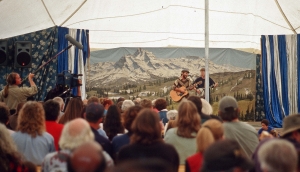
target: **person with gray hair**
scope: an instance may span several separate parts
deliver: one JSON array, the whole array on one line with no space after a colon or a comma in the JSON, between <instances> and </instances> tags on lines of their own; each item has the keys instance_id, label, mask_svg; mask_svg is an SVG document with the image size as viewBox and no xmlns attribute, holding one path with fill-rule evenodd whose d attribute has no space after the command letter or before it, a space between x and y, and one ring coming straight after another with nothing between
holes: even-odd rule
<instances>
[{"instance_id":1,"label":"person with gray hair","mask_svg":"<svg viewBox=\"0 0 300 172\"><path fill-rule=\"evenodd\" d=\"M71 153L71 151L79 146L85 142L94 140L94 135L87 121L81 118L77 118L65 124L59 141L59 147L62 149L59 151L47 154L42 164L42 170L46 172L47 171L67 171L67 167L66 162L67 158Z\"/></svg>"},{"instance_id":2,"label":"person with gray hair","mask_svg":"<svg viewBox=\"0 0 300 172\"><path fill-rule=\"evenodd\" d=\"M258 158L260 162L261 166L261 170L264 172L296 172L297 170L298 155L296 150L292 143L282 139L270 139L270 140L266 142L262 145L258 151Z\"/></svg>"},{"instance_id":3,"label":"person with gray hair","mask_svg":"<svg viewBox=\"0 0 300 172\"><path fill-rule=\"evenodd\" d=\"M62 98L60 97L54 97L53 100L59 103L60 107L60 113L57 120L58 123L58 121L60 118L60 117L64 115L64 112L63 112L65 104Z\"/></svg>"},{"instance_id":4,"label":"person with gray hair","mask_svg":"<svg viewBox=\"0 0 300 172\"><path fill-rule=\"evenodd\" d=\"M168 120L175 120L176 116L178 115L178 111L176 110L171 110L167 112L167 116Z\"/></svg>"},{"instance_id":5,"label":"person with gray hair","mask_svg":"<svg viewBox=\"0 0 300 172\"><path fill-rule=\"evenodd\" d=\"M131 100L124 100L122 104L121 110L124 112L130 107L131 107L135 105L133 101Z\"/></svg>"}]
</instances>

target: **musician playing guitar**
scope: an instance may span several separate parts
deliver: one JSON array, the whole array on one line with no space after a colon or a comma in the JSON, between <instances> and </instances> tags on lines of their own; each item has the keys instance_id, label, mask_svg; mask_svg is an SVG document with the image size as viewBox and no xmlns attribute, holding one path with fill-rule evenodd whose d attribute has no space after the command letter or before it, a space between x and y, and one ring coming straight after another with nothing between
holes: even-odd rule
<instances>
[{"instance_id":1,"label":"musician playing guitar","mask_svg":"<svg viewBox=\"0 0 300 172\"><path fill-rule=\"evenodd\" d=\"M197 84L195 85L197 94L201 96L200 97L204 98L205 94L204 95L205 83L205 68L201 68L200 71L200 77L199 77L195 80L193 84L196 83L200 82L200 84ZM218 86L218 83L215 83L212 78L209 77L209 88L213 88Z\"/></svg>"},{"instance_id":2,"label":"musician playing guitar","mask_svg":"<svg viewBox=\"0 0 300 172\"><path fill-rule=\"evenodd\" d=\"M188 95L188 91L186 90L193 90L194 88L192 84L192 81L188 78L189 70L185 69L181 71L181 76L177 79L175 81L172 88L173 88L174 91L173 92L181 93L178 97L174 99L171 94L171 96L172 100L177 102L181 100L183 97L187 97ZM176 97L177 97L177 95L175 95Z\"/></svg>"}]
</instances>

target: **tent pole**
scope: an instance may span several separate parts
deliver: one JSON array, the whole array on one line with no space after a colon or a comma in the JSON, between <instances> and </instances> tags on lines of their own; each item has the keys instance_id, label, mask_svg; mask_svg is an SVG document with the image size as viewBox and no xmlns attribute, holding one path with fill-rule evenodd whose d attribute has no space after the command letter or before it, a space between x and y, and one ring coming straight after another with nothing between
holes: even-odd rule
<instances>
[{"instance_id":1,"label":"tent pole","mask_svg":"<svg viewBox=\"0 0 300 172\"><path fill-rule=\"evenodd\" d=\"M205 0L205 98L208 103L209 101L209 66L208 68L209 60L209 0Z\"/></svg>"}]
</instances>

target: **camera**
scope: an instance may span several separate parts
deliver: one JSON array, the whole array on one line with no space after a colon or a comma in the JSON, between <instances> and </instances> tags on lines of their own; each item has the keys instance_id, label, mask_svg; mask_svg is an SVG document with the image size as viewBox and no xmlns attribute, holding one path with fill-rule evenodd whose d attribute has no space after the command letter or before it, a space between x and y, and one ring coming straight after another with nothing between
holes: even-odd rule
<instances>
[{"instance_id":1,"label":"camera","mask_svg":"<svg viewBox=\"0 0 300 172\"><path fill-rule=\"evenodd\" d=\"M68 70L69 71L64 71L61 73L57 75L57 84L59 87L70 88L77 87L82 85L81 82L79 82L78 76L82 76L82 74L70 74L72 73Z\"/></svg>"}]
</instances>

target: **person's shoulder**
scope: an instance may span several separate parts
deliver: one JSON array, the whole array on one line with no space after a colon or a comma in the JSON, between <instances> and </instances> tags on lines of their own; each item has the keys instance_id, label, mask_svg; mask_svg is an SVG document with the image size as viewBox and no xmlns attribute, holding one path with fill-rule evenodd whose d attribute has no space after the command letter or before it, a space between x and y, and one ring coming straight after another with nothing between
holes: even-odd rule
<instances>
[{"instance_id":1,"label":"person's shoulder","mask_svg":"<svg viewBox=\"0 0 300 172\"><path fill-rule=\"evenodd\" d=\"M268 126L268 131L274 130L274 127L270 126Z\"/></svg>"},{"instance_id":2,"label":"person's shoulder","mask_svg":"<svg viewBox=\"0 0 300 172\"><path fill-rule=\"evenodd\" d=\"M48 132L44 132L40 137L45 137L43 138L49 139L54 141L54 140L53 136L49 133Z\"/></svg>"},{"instance_id":3,"label":"person's shoulder","mask_svg":"<svg viewBox=\"0 0 300 172\"><path fill-rule=\"evenodd\" d=\"M165 139L172 138L175 136L177 136L176 131L177 133L177 127L173 128L168 129L165 135Z\"/></svg>"},{"instance_id":4,"label":"person's shoulder","mask_svg":"<svg viewBox=\"0 0 300 172\"><path fill-rule=\"evenodd\" d=\"M131 138L126 134L123 134L115 136L112 140L112 142L117 142L124 139L129 138Z\"/></svg>"},{"instance_id":5,"label":"person's shoulder","mask_svg":"<svg viewBox=\"0 0 300 172\"><path fill-rule=\"evenodd\" d=\"M97 129L95 133L93 130L95 136L95 140L102 143L107 144L111 144L111 142L106 138L98 133Z\"/></svg>"},{"instance_id":6,"label":"person's shoulder","mask_svg":"<svg viewBox=\"0 0 300 172\"><path fill-rule=\"evenodd\" d=\"M263 128L261 128L258 130L258 134L261 134L263 130Z\"/></svg>"},{"instance_id":7,"label":"person's shoulder","mask_svg":"<svg viewBox=\"0 0 300 172\"><path fill-rule=\"evenodd\" d=\"M197 160L198 162L201 158L202 160L203 154L200 152L198 152L192 155L187 158L187 161L192 161Z\"/></svg>"}]
</instances>

